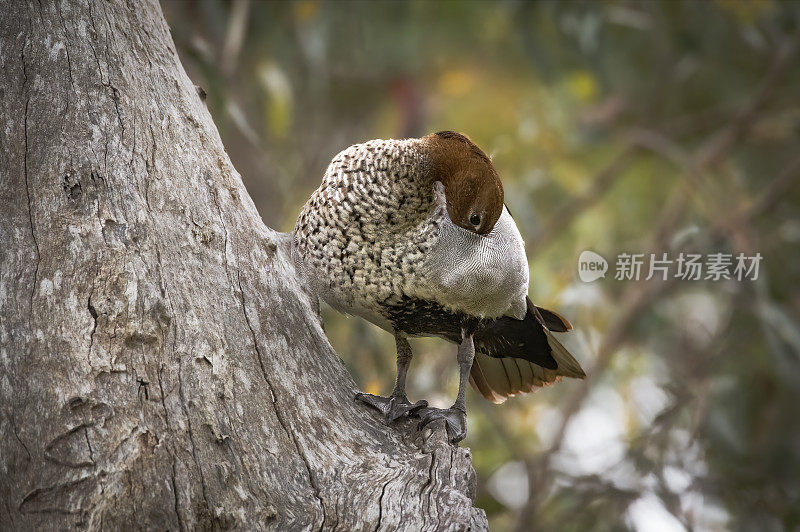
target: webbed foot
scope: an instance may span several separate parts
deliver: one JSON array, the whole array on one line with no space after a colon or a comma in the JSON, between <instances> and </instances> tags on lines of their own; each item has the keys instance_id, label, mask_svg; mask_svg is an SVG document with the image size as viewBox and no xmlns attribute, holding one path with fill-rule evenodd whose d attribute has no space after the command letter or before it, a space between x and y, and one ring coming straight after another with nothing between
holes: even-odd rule
<instances>
[{"instance_id":1,"label":"webbed foot","mask_svg":"<svg viewBox=\"0 0 800 532\"><path fill-rule=\"evenodd\" d=\"M464 439L467 431L466 424L466 412L454 406L448 409L443 409L428 407L421 409L418 413L421 418L417 429L422 430L430 423L440 419L444 420L448 437L452 443L456 443Z\"/></svg>"},{"instance_id":2,"label":"webbed foot","mask_svg":"<svg viewBox=\"0 0 800 532\"><path fill-rule=\"evenodd\" d=\"M365 393L357 393L355 399L365 403L374 408L383 414L387 425L404 416L411 416L416 415L417 411L428 406L427 401L423 400L411 403L405 395L400 396L394 395L386 397Z\"/></svg>"}]
</instances>

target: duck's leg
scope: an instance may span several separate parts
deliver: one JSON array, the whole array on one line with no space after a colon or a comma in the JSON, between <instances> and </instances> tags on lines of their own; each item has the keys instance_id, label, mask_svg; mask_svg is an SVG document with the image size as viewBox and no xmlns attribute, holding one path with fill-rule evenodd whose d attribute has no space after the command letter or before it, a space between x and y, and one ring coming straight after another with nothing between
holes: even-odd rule
<instances>
[{"instance_id":1,"label":"duck's leg","mask_svg":"<svg viewBox=\"0 0 800 532\"><path fill-rule=\"evenodd\" d=\"M397 349L397 373L395 386L389 398L366 393L357 393L355 398L375 408L384 414L387 425L388 424L405 415L413 415L418 410L428 405L427 401L421 400L411 404L407 397L405 389L406 383L406 376L413 356L410 345L407 339L402 333L396 332L395 336Z\"/></svg>"},{"instance_id":2,"label":"duck's leg","mask_svg":"<svg viewBox=\"0 0 800 532\"><path fill-rule=\"evenodd\" d=\"M431 422L440 419L444 419L448 437L451 442L455 443L464 439L466 435L466 409L465 398L466 388L475 353L472 333L462 329L462 341L458 348L457 358L460 370L459 387L457 397L453 405L448 409L441 409L430 407L423 408L419 413L422 418L417 428L422 429Z\"/></svg>"}]
</instances>

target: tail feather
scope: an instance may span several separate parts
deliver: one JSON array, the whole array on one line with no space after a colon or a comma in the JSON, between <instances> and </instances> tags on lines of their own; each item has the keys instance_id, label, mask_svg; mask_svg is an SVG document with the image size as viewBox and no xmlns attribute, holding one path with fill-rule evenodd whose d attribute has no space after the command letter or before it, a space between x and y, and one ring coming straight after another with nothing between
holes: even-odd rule
<instances>
[{"instance_id":1,"label":"tail feather","mask_svg":"<svg viewBox=\"0 0 800 532\"><path fill-rule=\"evenodd\" d=\"M565 318L556 312L536 306L536 309L541 316L546 326L550 331L559 332L567 332L573 329L572 324Z\"/></svg>"},{"instance_id":2,"label":"tail feather","mask_svg":"<svg viewBox=\"0 0 800 532\"><path fill-rule=\"evenodd\" d=\"M531 392L537 379L529 362L521 360L514 360L520 370L522 384L521 389L522 394Z\"/></svg>"},{"instance_id":3,"label":"tail feather","mask_svg":"<svg viewBox=\"0 0 800 532\"><path fill-rule=\"evenodd\" d=\"M470 375L470 382L477 391L490 401L496 404L502 403L509 397L533 392L537 389L561 380L561 375L557 374L555 370L548 370L523 359L503 358L493 358L483 354L476 353ZM517 366L518 370L514 367L516 379L508 378L509 373L506 368L509 364Z\"/></svg>"},{"instance_id":4,"label":"tail feather","mask_svg":"<svg viewBox=\"0 0 800 532\"><path fill-rule=\"evenodd\" d=\"M548 339L548 343L552 350L552 354L558 365L558 374L567 377L582 379L586 377L586 375L579 363L555 337L549 330L544 329Z\"/></svg>"},{"instance_id":5,"label":"tail feather","mask_svg":"<svg viewBox=\"0 0 800 532\"><path fill-rule=\"evenodd\" d=\"M501 370L497 363L497 359L492 359L484 355L476 354L470 374L470 383L487 399L495 404L499 404L505 401L506 397L511 394L510 384L506 378L501 374Z\"/></svg>"},{"instance_id":6,"label":"tail feather","mask_svg":"<svg viewBox=\"0 0 800 532\"><path fill-rule=\"evenodd\" d=\"M518 390L522 389L523 384L522 382L521 373L513 358L506 358L504 359L499 359L503 364L510 386L510 390Z\"/></svg>"},{"instance_id":7,"label":"tail feather","mask_svg":"<svg viewBox=\"0 0 800 532\"><path fill-rule=\"evenodd\" d=\"M557 382L563 377L584 378L585 374L578 362L555 337L547 325L552 325L556 331L566 331L572 328L570 322L554 312L537 307L528 299L528 311L523 321L505 317L487 325L475 333L476 353L470 375L470 382L484 397L495 403L500 403L510 396L534 391L538 388Z\"/></svg>"}]
</instances>

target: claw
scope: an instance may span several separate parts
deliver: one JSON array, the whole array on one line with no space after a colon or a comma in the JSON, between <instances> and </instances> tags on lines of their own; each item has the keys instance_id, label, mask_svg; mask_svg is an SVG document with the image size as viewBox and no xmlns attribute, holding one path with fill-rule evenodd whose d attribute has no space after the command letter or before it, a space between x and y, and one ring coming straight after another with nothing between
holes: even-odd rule
<instances>
[{"instance_id":1,"label":"claw","mask_svg":"<svg viewBox=\"0 0 800 532\"><path fill-rule=\"evenodd\" d=\"M374 408L383 414L386 424L389 424L404 416L414 416L419 410L428 406L427 401L421 400L414 403L410 403L406 396L396 396L384 397L366 393L357 393L355 399L361 401Z\"/></svg>"},{"instance_id":2,"label":"claw","mask_svg":"<svg viewBox=\"0 0 800 532\"><path fill-rule=\"evenodd\" d=\"M437 420L444 420L448 438L452 443L456 443L464 439L466 435L466 413L462 410L458 408L452 407L448 409L441 409L431 407L422 409L420 413L421 419L418 425L418 430L422 430L430 423Z\"/></svg>"},{"instance_id":3,"label":"claw","mask_svg":"<svg viewBox=\"0 0 800 532\"><path fill-rule=\"evenodd\" d=\"M419 410L428 406L427 400L420 400L412 404L406 397L400 397L394 396L389 398L388 406L386 414L386 420L388 424L405 415L412 416Z\"/></svg>"}]
</instances>

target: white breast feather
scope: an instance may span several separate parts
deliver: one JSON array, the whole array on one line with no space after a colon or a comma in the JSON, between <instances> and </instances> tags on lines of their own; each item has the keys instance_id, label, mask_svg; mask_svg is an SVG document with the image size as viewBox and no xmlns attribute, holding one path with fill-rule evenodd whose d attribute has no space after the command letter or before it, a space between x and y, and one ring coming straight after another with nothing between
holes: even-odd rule
<instances>
[{"instance_id":1,"label":"white breast feather","mask_svg":"<svg viewBox=\"0 0 800 532\"><path fill-rule=\"evenodd\" d=\"M492 231L487 235L479 235L455 225L444 212L435 244L423 263L423 276L429 284L429 289L436 295L434 299L452 309L483 317L496 317L507 315L522 320L527 312L526 297L528 289L529 271L522 238L516 225L505 205L502 213ZM437 193L443 202L443 189L437 182Z\"/></svg>"}]
</instances>

